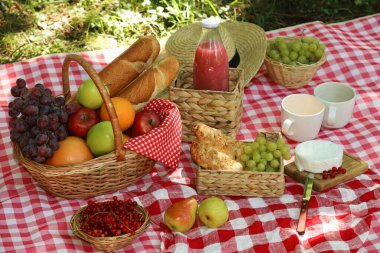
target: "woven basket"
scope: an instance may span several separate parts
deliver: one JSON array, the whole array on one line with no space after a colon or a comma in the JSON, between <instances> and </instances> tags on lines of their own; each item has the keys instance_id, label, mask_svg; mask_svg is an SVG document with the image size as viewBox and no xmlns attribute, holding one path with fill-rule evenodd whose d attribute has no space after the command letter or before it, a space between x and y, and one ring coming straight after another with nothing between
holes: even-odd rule
<instances>
[{"instance_id":1,"label":"woven basket","mask_svg":"<svg viewBox=\"0 0 380 253\"><path fill-rule=\"evenodd\" d=\"M283 86L290 89L292 88L296 88L309 84L307 83L311 80L318 69L326 60L326 54L324 53L320 59L320 60L315 63L311 64L306 64L295 66L290 65L281 63L277 61L272 60L270 57L266 56L264 60L265 65L269 76L274 82ZM283 39L287 41L292 41L302 37L288 37ZM268 41L274 40L274 38L270 40Z\"/></svg>"},{"instance_id":2,"label":"woven basket","mask_svg":"<svg viewBox=\"0 0 380 253\"><path fill-rule=\"evenodd\" d=\"M115 151L110 153L82 163L64 166L51 166L44 164L40 164L26 158L22 154L18 146L14 144L14 153L19 162L23 165L42 188L53 195L69 199L87 198L107 193L114 192L127 186L150 172L154 165L155 161L133 151L124 149L119 125L115 110L113 106L110 98L100 78L90 64L78 55L67 55L64 61L62 73L63 83L63 88L66 101L72 100L70 90L68 70L70 62L75 61L81 65L89 75L94 82L100 92L110 117L115 138Z\"/></svg>"},{"instance_id":3,"label":"woven basket","mask_svg":"<svg viewBox=\"0 0 380 253\"><path fill-rule=\"evenodd\" d=\"M195 138L193 131L194 125L199 122L220 130L226 135L234 139L240 126L242 115L242 103L244 91L243 74L243 70L230 68L229 73L229 92L220 91L198 90L193 89L193 67L189 65L183 65L178 73L177 78L169 88L169 99L177 105L181 114L182 126L182 140L192 142Z\"/></svg>"},{"instance_id":4,"label":"woven basket","mask_svg":"<svg viewBox=\"0 0 380 253\"><path fill-rule=\"evenodd\" d=\"M140 228L134 232L136 233L132 235L130 234L126 234L118 236L108 237L94 237L89 235L81 230L79 222L80 214L85 207L82 208L75 213L72 217L70 221L70 225L73 232L76 236L88 242L93 245L96 249L101 250L108 252L114 251L125 247L131 244L134 239L144 232L144 231L148 226L150 222L150 216L148 212L141 206L137 205L136 207L139 212L144 215L144 221Z\"/></svg>"},{"instance_id":5,"label":"woven basket","mask_svg":"<svg viewBox=\"0 0 380 253\"><path fill-rule=\"evenodd\" d=\"M198 166L196 174L196 189L198 194L207 195L238 196L272 197L283 195L285 186L284 171L283 159L280 159L280 168L279 172L264 172L244 171L238 172L232 171L210 170ZM280 133L276 132L266 132L268 133L263 133L267 140L275 141L280 137ZM243 144L249 142L242 142L236 141L235 146L243 150Z\"/></svg>"}]
</instances>

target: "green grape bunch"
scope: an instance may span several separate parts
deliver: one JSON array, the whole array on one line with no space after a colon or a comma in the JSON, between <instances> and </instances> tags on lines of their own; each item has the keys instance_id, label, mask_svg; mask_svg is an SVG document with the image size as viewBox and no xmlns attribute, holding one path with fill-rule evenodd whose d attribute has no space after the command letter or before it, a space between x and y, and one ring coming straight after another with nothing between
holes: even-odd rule
<instances>
[{"instance_id":1,"label":"green grape bunch","mask_svg":"<svg viewBox=\"0 0 380 253\"><path fill-rule=\"evenodd\" d=\"M243 152L240 157L240 161L244 166L245 170L249 171L266 172L276 172L280 171L281 159L289 160L291 157L290 151L290 147L281 136L275 141L267 140L263 134L259 134L253 142L249 143L245 143L243 148Z\"/></svg>"},{"instance_id":2,"label":"green grape bunch","mask_svg":"<svg viewBox=\"0 0 380 253\"><path fill-rule=\"evenodd\" d=\"M304 36L293 40L288 40L283 37L277 37L273 40L268 41L266 55L273 60L287 65L296 66L315 63L319 61L325 53L325 45L318 40L317 38L313 37Z\"/></svg>"}]
</instances>

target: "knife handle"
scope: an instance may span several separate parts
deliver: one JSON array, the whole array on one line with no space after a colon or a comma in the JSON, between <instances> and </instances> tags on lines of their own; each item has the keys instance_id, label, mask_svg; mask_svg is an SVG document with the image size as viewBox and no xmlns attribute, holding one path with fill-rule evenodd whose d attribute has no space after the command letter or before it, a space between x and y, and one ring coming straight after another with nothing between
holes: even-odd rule
<instances>
[{"instance_id":1,"label":"knife handle","mask_svg":"<svg viewBox=\"0 0 380 253\"><path fill-rule=\"evenodd\" d=\"M307 210L308 205L308 201L302 201L301 210L300 209L300 214L298 222L297 229L298 234L303 235L305 232L306 228Z\"/></svg>"}]
</instances>

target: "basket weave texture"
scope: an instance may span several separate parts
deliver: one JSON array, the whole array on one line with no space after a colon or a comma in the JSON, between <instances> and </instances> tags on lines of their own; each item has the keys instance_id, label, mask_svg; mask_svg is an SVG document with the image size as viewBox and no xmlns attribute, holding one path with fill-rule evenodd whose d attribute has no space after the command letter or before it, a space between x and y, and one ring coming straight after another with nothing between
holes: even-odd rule
<instances>
[{"instance_id":1,"label":"basket weave texture","mask_svg":"<svg viewBox=\"0 0 380 253\"><path fill-rule=\"evenodd\" d=\"M198 166L196 174L196 189L198 194L207 195L238 196L270 197L280 196L283 195L285 186L284 171L283 159L280 159L280 168L279 172L266 172L244 171L237 172L233 171L210 170ZM280 132L268 132L263 133L267 140L276 141L280 136ZM249 143L247 142L235 141L235 146L243 151L244 143Z\"/></svg>"},{"instance_id":2,"label":"basket weave texture","mask_svg":"<svg viewBox=\"0 0 380 253\"><path fill-rule=\"evenodd\" d=\"M62 74L64 95L67 102L72 100L70 89L68 69L71 61L75 61L81 65L89 75L99 90L105 104L110 117L115 138L115 151L110 153L85 162L72 165L60 166L52 166L44 164L40 164L26 158L22 154L18 146L14 144L14 153L19 162L23 165L43 189L55 196L71 199L87 198L104 194L114 192L127 186L150 172L154 165L155 161L133 151L123 148L121 132L115 110L113 106L110 98L100 78L90 64L78 55L67 55L63 64Z\"/></svg>"},{"instance_id":3,"label":"basket weave texture","mask_svg":"<svg viewBox=\"0 0 380 253\"><path fill-rule=\"evenodd\" d=\"M193 141L195 138L193 131L194 125L198 123L203 123L209 126L220 130L226 135L232 138L235 138L240 126L242 115L242 104L244 91L243 74L243 69L229 68L229 92L218 91L200 90L193 89L193 67L189 65L182 65L176 80L172 84L169 88L169 99L177 105L181 114L182 126L182 141Z\"/></svg>"},{"instance_id":4,"label":"basket weave texture","mask_svg":"<svg viewBox=\"0 0 380 253\"><path fill-rule=\"evenodd\" d=\"M75 235L93 245L96 249L105 251L110 252L123 248L127 246L137 237L144 232L144 231L148 226L150 222L150 216L148 212L141 206L137 205L136 207L141 214L143 214L144 222L139 229L134 232L136 233L132 235L130 234L126 234L118 236L108 237L94 237L89 235L81 230L79 221L80 217L80 213L82 212L85 207L82 208L75 213L70 220L70 225L72 230Z\"/></svg>"},{"instance_id":5,"label":"basket weave texture","mask_svg":"<svg viewBox=\"0 0 380 253\"><path fill-rule=\"evenodd\" d=\"M311 80L318 69L326 60L326 54L324 53L319 61L312 64L306 64L295 66L290 65L281 63L277 61L272 60L270 57L266 56L264 60L265 65L269 76L274 82L283 86L290 89L299 87L309 84L307 83ZM287 41L293 41L302 37L289 37L284 39Z\"/></svg>"}]
</instances>

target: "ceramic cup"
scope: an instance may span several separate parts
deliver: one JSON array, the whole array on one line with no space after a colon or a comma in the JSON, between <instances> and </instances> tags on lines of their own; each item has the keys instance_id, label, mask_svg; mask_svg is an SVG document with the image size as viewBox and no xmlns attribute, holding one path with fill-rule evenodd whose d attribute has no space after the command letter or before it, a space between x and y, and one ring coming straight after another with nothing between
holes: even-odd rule
<instances>
[{"instance_id":1,"label":"ceramic cup","mask_svg":"<svg viewBox=\"0 0 380 253\"><path fill-rule=\"evenodd\" d=\"M325 105L318 99L314 96L309 94L293 94L289 95L282 100L281 107L281 126L283 134L290 139L298 142L302 142L314 139L318 134L320 130L323 119L325 109Z\"/></svg>"},{"instance_id":2,"label":"ceramic cup","mask_svg":"<svg viewBox=\"0 0 380 253\"><path fill-rule=\"evenodd\" d=\"M322 126L326 128L330 128L334 129L343 127L350 121L354 107L356 94L354 89L347 84L344 83L328 82L318 85L314 90L314 95L319 99L325 104L325 111Z\"/></svg>"}]
</instances>

